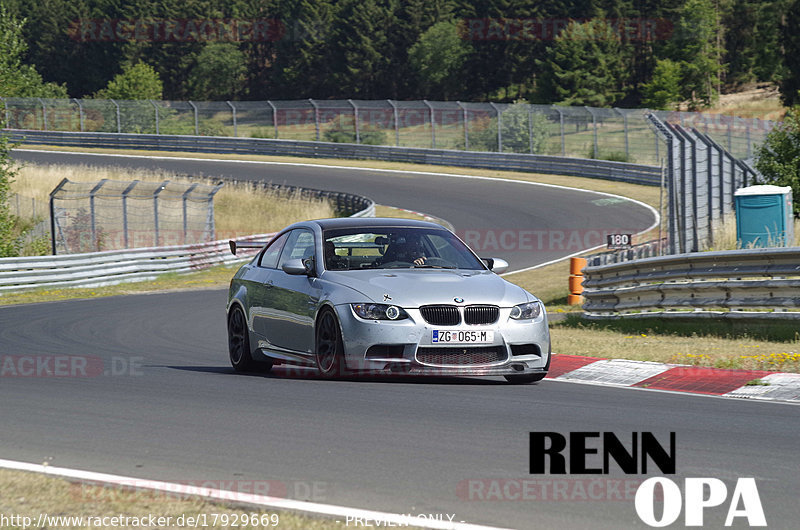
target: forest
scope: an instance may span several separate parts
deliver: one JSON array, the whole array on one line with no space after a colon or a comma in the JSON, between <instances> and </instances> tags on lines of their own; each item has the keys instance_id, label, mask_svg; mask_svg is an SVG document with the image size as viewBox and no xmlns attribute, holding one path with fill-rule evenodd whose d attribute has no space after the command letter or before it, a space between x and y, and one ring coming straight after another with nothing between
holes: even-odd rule
<instances>
[{"instance_id":1,"label":"forest","mask_svg":"<svg viewBox=\"0 0 800 530\"><path fill-rule=\"evenodd\" d=\"M540 2L505 0L0 0L0 97L111 97L127 99L207 100L356 99L417 99L508 102L521 100L547 104L671 108L681 102L696 110L712 104L719 94L757 83L779 84L785 105L797 103L800 75L800 0L553 0Z\"/></svg>"}]
</instances>

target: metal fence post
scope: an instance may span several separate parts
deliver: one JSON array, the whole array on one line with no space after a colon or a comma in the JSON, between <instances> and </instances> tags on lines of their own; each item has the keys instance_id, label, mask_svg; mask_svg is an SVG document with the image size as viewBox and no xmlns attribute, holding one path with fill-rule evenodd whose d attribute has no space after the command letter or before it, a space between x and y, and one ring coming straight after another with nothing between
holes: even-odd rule
<instances>
[{"instance_id":1,"label":"metal fence post","mask_svg":"<svg viewBox=\"0 0 800 530\"><path fill-rule=\"evenodd\" d=\"M234 132L234 137L238 137L237 124L237 112L235 107L231 101L226 101L227 105L231 108L232 114L232 120Z\"/></svg>"},{"instance_id":2,"label":"metal fence post","mask_svg":"<svg viewBox=\"0 0 800 530\"><path fill-rule=\"evenodd\" d=\"M563 112L558 106L553 105L552 108L558 112L559 116L560 130L561 150L562 156L566 156L565 143L565 126Z\"/></svg>"},{"instance_id":3,"label":"metal fence post","mask_svg":"<svg viewBox=\"0 0 800 530\"><path fill-rule=\"evenodd\" d=\"M501 113L498 106L494 102L490 102L491 107L495 110L497 119L497 141L498 147L497 151L502 153L502 122Z\"/></svg>"},{"instance_id":4,"label":"metal fence post","mask_svg":"<svg viewBox=\"0 0 800 530\"><path fill-rule=\"evenodd\" d=\"M109 100L115 105L116 110L117 132L117 133L121 133L121 125L120 108L117 102L113 99Z\"/></svg>"},{"instance_id":5,"label":"metal fence post","mask_svg":"<svg viewBox=\"0 0 800 530\"><path fill-rule=\"evenodd\" d=\"M393 112L394 125L396 141L396 146L399 147L400 143L399 120L399 116L398 109L396 103L391 100L392 99L387 99L388 103L392 106Z\"/></svg>"},{"instance_id":6,"label":"metal fence post","mask_svg":"<svg viewBox=\"0 0 800 530\"><path fill-rule=\"evenodd\" d=\"M187 212L187 205L188 195L196 188L198 184L196 183L190 186L182 195L182 205L183 227L183 243L187 244L188 235Z\"/></svg>"},{"instance_id":7,"label":"metal fence post","mask_svg":"<svg viewBox=\"0 0 800 530\"><path fill-rule=\"evenodd\" d=\"M529 142L530 154L534 154L533 135L533 110L532 106L528 103L528 122Z\"/></svg>"},{"instance_id":8,"label":"metal fence post","mask_svg":"<svg viewBox=\"0 0 800 530\"><path fill-rule=\"evenodd\" d=\"M353 110L354 121L356 144L360 144L360 134L359 119L358 108L356 104L354 103L352 99L347 99L348 103L352 106Z\"/></svg>"},{"instance_id":9,"label":"metal fence post","mask_svg":"<svg viewBox=\"0 0 800 530\"><path fill-rule=\"evenodd\" d=\"M593 138L594 146L593 158L599 158L600 155L598 143L598 127L595 113L593 111L590 107L584 105L584 109L589 112L592 117L593 131Z\"/></svg>"},{"instance_id":10,"label":"metal fence post","mask_svg":"<svg viewBox=\"0 0 800 530\"><path fill-rule=\"evenodd\" d=\"M5 118L3 126L3 128L5 128L9 127L9 115L7 106L4 98L0 96L0 102L2 102L4 108Z\"/></svg>"},{"instance_id":11,"label":"metal fence post","mask_svg":"<svg viewBox=\"0 0 800 530\"><path fill-rule=\"evenodd\" d=\"M195 135L199 137L199 121L198 110L196 106L192 101L188 101L188 103L192 108L194 112L194 121Z\"/></svg>"},{"instance_id":12,"label":"metal fence post","mask_svg":"<svg viewBox=\"0 0 800 530\"><path fill-rule=\"evenodd\" d=\"M315 128L316 136L316 141L320 141L320 131L319 110L318 106L312 98L308 98L308 100L314 109Z\"/></svg>"},{"instance_id":13,"label":"metal fence post","mask_svg":"<svg viewBox=\"0 0 800 530\"><path fill-rule=\"evenodd\" d=\"M53 255L57 255L56 240L56 220L54 204L54 197L68 181L68 178L63 178L59 184L50 192L49 197L50 222L51 234L51 246Z\"/></svg>"},{"instance_id":14,"label":"metal fence post","mask_svg":"<svg viewBox=\"0 0 800 530\"><path fill-rule=\"evenodd\" d=\"M83 106L80 100L76 98L73 98L74 103L75 102L79 109L79 113L80 131L84 132L85 129L84 124L85 119L84 118Z\"/></svg>"},{"instance_id":15,"label":"metal fence post","mask_svg":"<svg viewBox=\"0 0 800 530\"><path fill-rule=\"evenodd\" d=\"M127 196L139 182L139 180L135 180L129 184L129 185L123 192L121 197L122 201L123 221L123 232L124 242L125 248L129 248L128 221L127 210Z\"/></svg>"},{"instance_id":16,"label":"metal fence post","mask_svg":"<svg viewBox=\"0 0 800 530\"><path fill-rule=\"evenodd\" d=\"M613 110L620 114L623 119L624 134L625 144L625 149L626 159L630 159L629 140L629 133L628 124L627 113L622 112L622 110L615 107Z\"/></svg>"},{"instance_id":17,"label":"metal fence post","mask_svg":"<svg viewBox=\"0 0 800 530\"><path fill-rule=\"evenodd\" d=\"M155 242L154 246L159 246L160 235L159 232L159 226L158 203L158 196L165 188L170 181L166 180L154 191L153 196L154 220L154 228Z\"/></svg>"},{"instance_id":18,"label":"metal fence post","mask_svg":"<svg viewBox=\"0 0 800 530\"><path fill-rule=\"evenodd\" d=\"M457 105L462 109L463 118L464 140L464 150L469 150L469 145L468 122L468 112L465 106L459 101L456 101Z\"/></svg>"},{"instance_id":19,"label":"metal fence post","mask_svg":"<svg viewBox=\"0 0 800 530\"><path fill-rule=\"evenodd\" d=\"M271 101L267 100L268 105L271 107L273 116L274 136L275 140L279 137L278 124L277 113L277 109L276 107Z\"/></svg>"},{"instance_id":20,"label":"metal fence post","mask_svg":"<svg viewBox=\"0 0 800 530\"><path fill-rule=\"evenodd\" d=\"M41 104L42 106L43 128L44 132L48 130L47 117L47 110L46 105L43 99L41 98L37 98Z\"/></svg>"},{"instance_id":21,"label":"metal fence post","mask_svg":"<svg viewBox=\"0 0 800 530\"><path fill-rule=\"evenodd\" d=\"M159 113L157 104L152 100L148 100L153 106L154 107L155 119L155 126L156 134L158 135L160 134Z\"/></svg>"},{"instance_id":22,"label":"metal fence post","mask_svg":"<svg viewBox=\"0 0 800 530\"><path fill-rule=\"evenodd\" d=\"M90 199L90 220L92 243L92 249L95 251L100 251L99 246L97 241L96 226L95 196L95 195L105 183L108 179L102 179L97 184L90 192L89 201Z\"/></svg>"},{"instance_id":23,"label":"metal fence post","mask_svg":"<svg viewBox=\"0 0 800 530\"><path fill-rule=\"evenodd\" d=\"M428 107L430 112L431 134L431 145L434 150L436 147L435 124L435 116L433 107L427 100L423 100L423 103Z\"/></svg>"}]
</instances>

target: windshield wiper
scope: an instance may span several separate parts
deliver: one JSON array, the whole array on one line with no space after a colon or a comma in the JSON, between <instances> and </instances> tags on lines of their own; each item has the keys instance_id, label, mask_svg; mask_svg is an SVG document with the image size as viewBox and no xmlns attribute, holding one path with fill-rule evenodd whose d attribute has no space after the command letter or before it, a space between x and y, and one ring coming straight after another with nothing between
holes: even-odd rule
<instances>
[{"instance_id":1,"label":"windshield wiper","mask_svg":"<svg viewBox=\"0 0 800 530\"><path fill-rule=\"evenodd\" d=\"M424 265L414 265L413 268L426 268L445 269L454 269L457 267L453 266L432 265L422 264Z\"/></svg>"}]
</instances>

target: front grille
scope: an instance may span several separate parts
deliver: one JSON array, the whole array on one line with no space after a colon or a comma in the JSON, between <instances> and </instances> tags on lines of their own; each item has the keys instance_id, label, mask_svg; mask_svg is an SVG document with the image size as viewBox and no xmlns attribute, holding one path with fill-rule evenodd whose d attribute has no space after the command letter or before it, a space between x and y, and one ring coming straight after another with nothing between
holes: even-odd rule
<instances>
[{"instance_id":1,"label":"front grille","mask_svg":"<svg viewBox=\"0 0 800 530\"><path fill-rule=\"evenodd\" d=\"M442 366L463 365L476 365L493 364L505 359L505 355L501 346L495 346L491 347L471 347L449 348L434 348L422 347L418 348L416 356L419 363Z\"/></svg>"},{"instance_id":2,"label":"front grille","mask_svg":"<svg viewBox=\"0 0 800 530\"><path fill-rule=\"evenodd\" d=\"M420 307L420 311L423 317L429 324L445 326L458 325L460 322L460 315L457 306L451 305L430 305Z\"/></svg>"},{"instance_id":3,"label":"front grille","mask_svg":"<svg viewBox=\"0 0 800 530\"><path fill-rule=\"evenodd\" d=\"M377 344L379 345L374 345L368 348L366 352L366 358L402 358L405 346L402 344Z\"/></svg>"},{"instance_id":4,"label":"front grille","mask_svg":"<svg viewBox=\"0 0 800 530\"><path fill-rule=\"evenodd\" d=\"M497 306L485 305L471 305L464 308L464 320L466 324L478 325L495 323L499 317L499 309Z\"/></svg>"}]
</instances>

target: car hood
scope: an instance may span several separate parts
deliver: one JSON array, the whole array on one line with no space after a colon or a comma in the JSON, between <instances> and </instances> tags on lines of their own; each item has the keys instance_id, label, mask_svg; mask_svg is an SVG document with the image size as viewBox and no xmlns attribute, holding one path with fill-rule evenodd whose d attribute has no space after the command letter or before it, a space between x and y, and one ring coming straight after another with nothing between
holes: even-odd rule
<instances>
[{"instance_id":1,"label":"car hood","mask_svg":"<svg viewBox=\"0 0 800 530\"><path fill-rule=\"evenodd\" d=\"M508 307L531 300L531 296L522 288L506 281L489 271L426 269L385 269L381 270L326 271L323 276L325 280L351 288L365 295L370 300L352 300L352 302L365 301L386 302L403 307L412 308L430 304L452 304L455 298L463 299L465 304L490 304Z\"/></svg>"}]
</instances>

